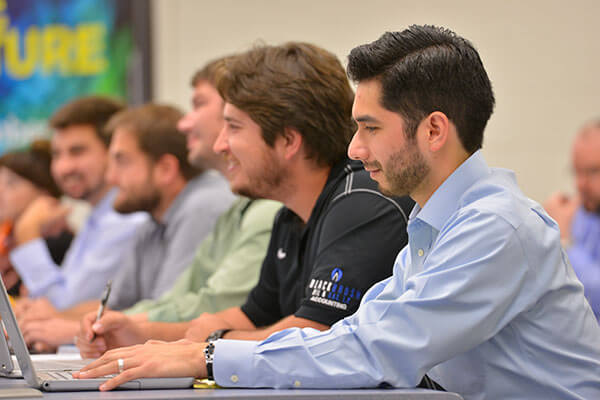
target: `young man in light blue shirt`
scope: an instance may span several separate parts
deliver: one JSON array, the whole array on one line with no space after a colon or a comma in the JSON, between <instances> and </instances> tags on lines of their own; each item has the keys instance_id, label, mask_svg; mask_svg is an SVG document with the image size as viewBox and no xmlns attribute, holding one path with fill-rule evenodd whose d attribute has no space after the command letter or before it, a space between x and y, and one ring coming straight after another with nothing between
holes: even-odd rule
<instances>
[{"instance_id":1,"label":"young man in light blue shirt","mask_svg":"<svg viewBox=\"0 0 600 400\"><path fill-rule=\"evenodd\" d=\"M113 350L86 368L79 376L88 378L117 372L118 363L127 370L102 386L103 391L140 376L212 376L220 386L237 387L315 388L414 387L426 374L446 389L460 394L466 399L600 398L600 330L561 245L558 226L539 206L521 193L511 172L488 167L480 153L484 129L493 110L494 98L489 79L477 52L469 42L447 30L429 26L414 26L402 32L387 33L375 42L355 48L349 56L349 76L359 83L352 113L359 126L347 153L354 159L360 159L382 190L397 195L407 193L417 202L408 223L409 243L398 255L393 276L375 285L366 293L357 312L321 333L311 329L288 329L274 334L262 342L221 340L208 344L182 341L173 343L149 343L134 351L130 348Z\"/></svg>"},{"instance_id":2,"label":"young man in light blue shirt","mask_svg":"<svg viewBox=\"0 0 600 400\"><path fill-rule=\"evenodd\" d=\"M145 214L120 215L111 207L117 192L105 181L104 176L108 161L108 138L103 137L102 129L112 116L123 109L123 105L108 98L92 96L76 99L57 110L48 122L55 131L51 140L52 152L51 173L64 193L74 198L89 202L93 207L91 213L73 241L61 265L54 263L40 233L44 227L57 221L57 216L66 214L67 210L55 199L49 197L40 199L15 229L15 235L18 245L10 254L11 262L19 273L31 297L39 300L22 302L18 308L20 317L26 312L33 312L48 317L57 310L64 310L86 300L98 299L108 279L112 278L117 271L123 252L130 246L137 227L149 219Z\"/></svg>"}]
</instances>

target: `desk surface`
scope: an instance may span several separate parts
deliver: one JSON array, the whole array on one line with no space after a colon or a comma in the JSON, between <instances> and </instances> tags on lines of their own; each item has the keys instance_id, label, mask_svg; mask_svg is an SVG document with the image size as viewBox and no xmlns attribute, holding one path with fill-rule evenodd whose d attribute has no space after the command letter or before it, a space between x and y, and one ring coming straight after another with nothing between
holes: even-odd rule
<instances>
[{"instance_id":1,"label":"desk surface","mask_svg":"<svg viewBox=\"0 0 600 400\"><path fill-rule=\"evenodd\" d=\"M317 390L299 389L287 390L265 389L184 389L182 390L159 390L96 392L65 392L43 393L43 399L62 399L66 400L101 399L144 400L175 399L182 400L202 398L224 400L257 399L267 398L271 400L312 400L319 399L342 400L348 399L353 400L371 399L388 400L462 400L461 396L453 393L439 392L422 389L370 389L348 390ZM0 378L0 396L3 389L28 387L23 379Z\"/></svg>"}]
</instances>

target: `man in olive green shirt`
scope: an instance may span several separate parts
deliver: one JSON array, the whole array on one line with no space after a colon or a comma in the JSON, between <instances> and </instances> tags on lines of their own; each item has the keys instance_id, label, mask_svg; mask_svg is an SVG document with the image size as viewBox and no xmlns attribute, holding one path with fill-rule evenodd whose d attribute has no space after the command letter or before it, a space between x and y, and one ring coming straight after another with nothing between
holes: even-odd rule
<instances>
[{"instance_id":1,"label":"man in olive green shirt","mask_svg":"<svg viewBox=\"0 0 600 400\"><path fill-rule=\"evenodd\" d=\"M213 231L201 244L192 263L178 278L174 286L158 300L143 300L124 312L129 315L139 314L134 319L142 318L150 321L179 322L191 320L206 312L211 313L242 304L250 291L256 285L258 278L258 271L264 259L272 228L274 215L281 207L281 203L268 200L251 200L240 196L229 210L219 217Z\"/></svg>"}]
</instances>

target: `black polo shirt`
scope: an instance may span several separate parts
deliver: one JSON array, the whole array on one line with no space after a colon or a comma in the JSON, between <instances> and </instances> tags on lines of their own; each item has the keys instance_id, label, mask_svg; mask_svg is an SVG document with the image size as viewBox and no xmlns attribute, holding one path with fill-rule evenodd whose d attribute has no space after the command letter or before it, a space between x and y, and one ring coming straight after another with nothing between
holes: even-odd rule
<instances>
[{"instance_id":1,"label":"black polo shirt","mask_svg":"<svg viewBox=\"0 0 600 400\"><path fill-rule=\"evenodd\" d=\"M396 256L407 243L408 237L406 231L407 217L414 204L410 198L406 197L392 199L381 194L360 162L346 160L333 167L306 225L295 213L285 207L280 210L275 219L270 242L257 285L250 293L242 310L257 327L268 326L290 315L309 319L329 326L356 311L363 295L373 284L390 276Z\"/></svg>"}]
</instances>

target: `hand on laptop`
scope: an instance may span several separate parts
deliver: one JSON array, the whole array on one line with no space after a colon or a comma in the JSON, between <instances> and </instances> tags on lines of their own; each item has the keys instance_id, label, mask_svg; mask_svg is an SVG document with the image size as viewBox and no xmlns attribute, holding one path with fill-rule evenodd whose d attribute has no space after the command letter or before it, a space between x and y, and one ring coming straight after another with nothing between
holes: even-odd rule
<instances>
[{"instance_id":1,"label":"hand on laptop","mask_svg":"<svg viewBox=\"0 0 600 400\"><path fill-rule=\"evenodd\" d=\"M151 340L142 345L127 347L108 351L102 357L83 368L78 372L72 373L75 378L84 379L101 377L111 374L118 374L117 376L108 380L98 388L102 391L110 390L126 382L140 378L175 377L193 377L202 378L206 377L206 366L203 351L207 343L198 343L183 339L175 342L167 342ZM118 359L123 359L123 372L119 373Z\"/></svg>"},{"instance_id":2,"label":"hand on laptop","mask_svg":"<svg viewBox=\"0 0 600 400\"><path fill-rule=\"evenodd\" d=\"M76 339L76 344L83 358L95 358L99 357L108 350L140 343L143 343L147 338L141 326L133 319L122 313L114 311L106 311L97 323L96 320L97 312L91 312L85 315L81 322L80 331ZM91 341L95 332L96 334L95 340Z\"/></svg>"}]
</instances>

